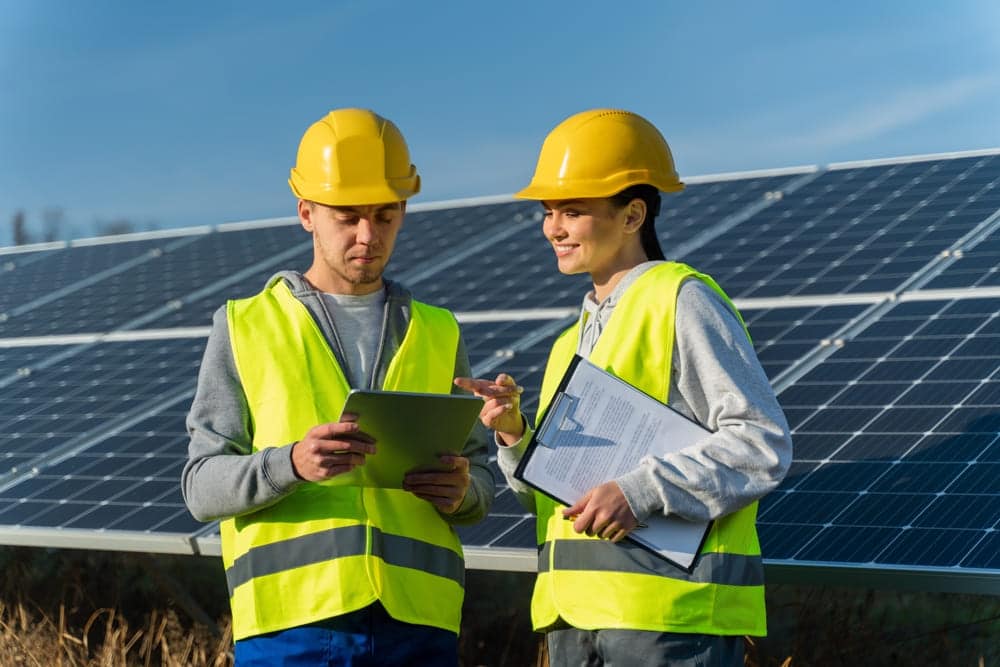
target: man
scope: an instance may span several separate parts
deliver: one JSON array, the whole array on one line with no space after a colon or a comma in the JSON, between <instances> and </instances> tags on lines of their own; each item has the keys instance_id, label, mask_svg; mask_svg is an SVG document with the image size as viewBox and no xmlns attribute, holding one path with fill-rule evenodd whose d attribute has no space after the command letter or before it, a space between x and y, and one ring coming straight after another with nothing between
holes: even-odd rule
<instances>
[{"instance_id":1,"label":"man","mask_svg":"<svg viewBox=\"0 0 1000 667\"><path fill-rule=\"evenodd\" d=\"M314 262L304 274L284 270L271 278L260 295L227 303L215 315L187 425L191 438L183 479L184 498L193 516L204 521L221 519L223 560L231 598L236 661L240 665L394 664L456 664L464 575L462 550L452 525L477 521L487 514L494 493L484 432L477 424L461 456L441 456L444 472L407 473L401 489L364 488L336 479L363 464L379 445L360 431L354 415L339 415L351 387L449 394L455 375L468 375L468 359L452 313L415 301L403 287L382 277L404 218L406 200L419 191L420 181L403 137L393 123L367 110L339 108L311 126L303 136L289 183L298 200L298 219L314 241Z\"/></svg>"}]
</instances>

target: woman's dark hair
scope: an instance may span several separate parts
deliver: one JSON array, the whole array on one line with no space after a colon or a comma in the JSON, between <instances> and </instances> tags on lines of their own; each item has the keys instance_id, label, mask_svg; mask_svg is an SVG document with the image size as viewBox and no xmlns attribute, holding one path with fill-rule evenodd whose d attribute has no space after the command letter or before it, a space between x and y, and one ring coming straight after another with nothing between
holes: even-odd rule
<instances>
[{"instance_id":1,"label":"woman's dark hair","mask_svg":"<svg viewBox=\"0 0 1000 667\"><path fill-rule=\"evenodd\" d=\"M643 200L646 205L646 217L640 230L640 239L644 252L649 260L666 260L656 234L654 222L660 211L661 197L658 189L651 185L641 184L629 187L615 195L608 198L617 209L623 209L628 203L637 198Z\"/></svg>"}]
</instances>

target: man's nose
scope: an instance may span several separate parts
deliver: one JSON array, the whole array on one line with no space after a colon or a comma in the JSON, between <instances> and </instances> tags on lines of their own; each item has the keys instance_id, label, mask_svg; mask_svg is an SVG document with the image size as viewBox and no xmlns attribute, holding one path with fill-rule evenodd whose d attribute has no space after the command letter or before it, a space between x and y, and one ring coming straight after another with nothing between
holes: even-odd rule
<instances>
[{"instance_id":1,"label":"man's nose","mask_svg":"<svg viewBox=\"0 0 1000 667\"><path fill-rule=\"evenodd\" d=\"M375 238L375 227L373 221L365 217L361 217L357 223L356 232L356 239L358 243L371 245Z\"/></svg>"}]
</instances>

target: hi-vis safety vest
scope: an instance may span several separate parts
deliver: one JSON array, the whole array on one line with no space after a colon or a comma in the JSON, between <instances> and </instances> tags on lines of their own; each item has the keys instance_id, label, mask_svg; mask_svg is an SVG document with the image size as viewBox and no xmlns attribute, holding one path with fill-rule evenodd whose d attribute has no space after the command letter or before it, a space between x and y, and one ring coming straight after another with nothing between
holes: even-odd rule
<instances>
[{"instance_id":1,"label":"hi-vis safety vest","mask_svg":"<svg viewBox=\"0 0 1000 667\"><path fill-rule=\"evenodd\" d=\"M223 561L230 593L235 640L318 621L359 609L377 600L398 620L458 632L464 591L464 563L461 545L453 529L439 516L433 505L403 490L338 485L306 482L275 505L221 522ZM293 296L284 280L277 279L255 297L228 302L228 320L234 358L250 409L254 451L299 440L312 426L337 420L350 387L326 340L305 306ZM450 393L459 336L458 325L450 312L413 301L409 325L399 350L388 365L383 390Z\"/></svg>"},{"instance_id":2,"label":"hi-vis safety vest","mask_svg":"<svg viewBox=\"0 0 1000 667\"><path fill-rule=\"evenodd\" d=\"M531 606L534 629L545 629L560 619L579 629L624 629L721 635L766 635L762 560L755 527L756 503L715 521L690 574L626 540L616 543L576 533L562 514L563 507L548 497L536 492L538 542L540 546L537 577ZM666 404L670 386L676 298L681 283L688 278L703 280L728 301L714 280L683 264L668 262L646 271L626 290L588 359ZM553 345L543 380L538 414L542 416L577 348L578 324L565 331Z\"/></svg>"}]
</instances>

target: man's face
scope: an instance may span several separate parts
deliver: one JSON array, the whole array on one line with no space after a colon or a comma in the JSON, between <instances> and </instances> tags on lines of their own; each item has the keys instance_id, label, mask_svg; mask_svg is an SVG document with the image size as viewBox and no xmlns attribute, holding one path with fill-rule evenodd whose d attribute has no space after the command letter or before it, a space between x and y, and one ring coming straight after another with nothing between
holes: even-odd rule
<instances>
[{"instance_id":1,"label":"man's face","mask_svg":"<svg viewBox=\"0 0 1000 667\"><path fill-rule=\"evenodd\" d=\"M312 233L314 242L314 262L306 275L318 289L330 293L359 295L372 293L382 287L382 275L392 253L396 238L403 222L405 202L368 205L346 206L331 206L300 200L298 210L301 223L306 230Z\"/></svg>"}]
</instances>

